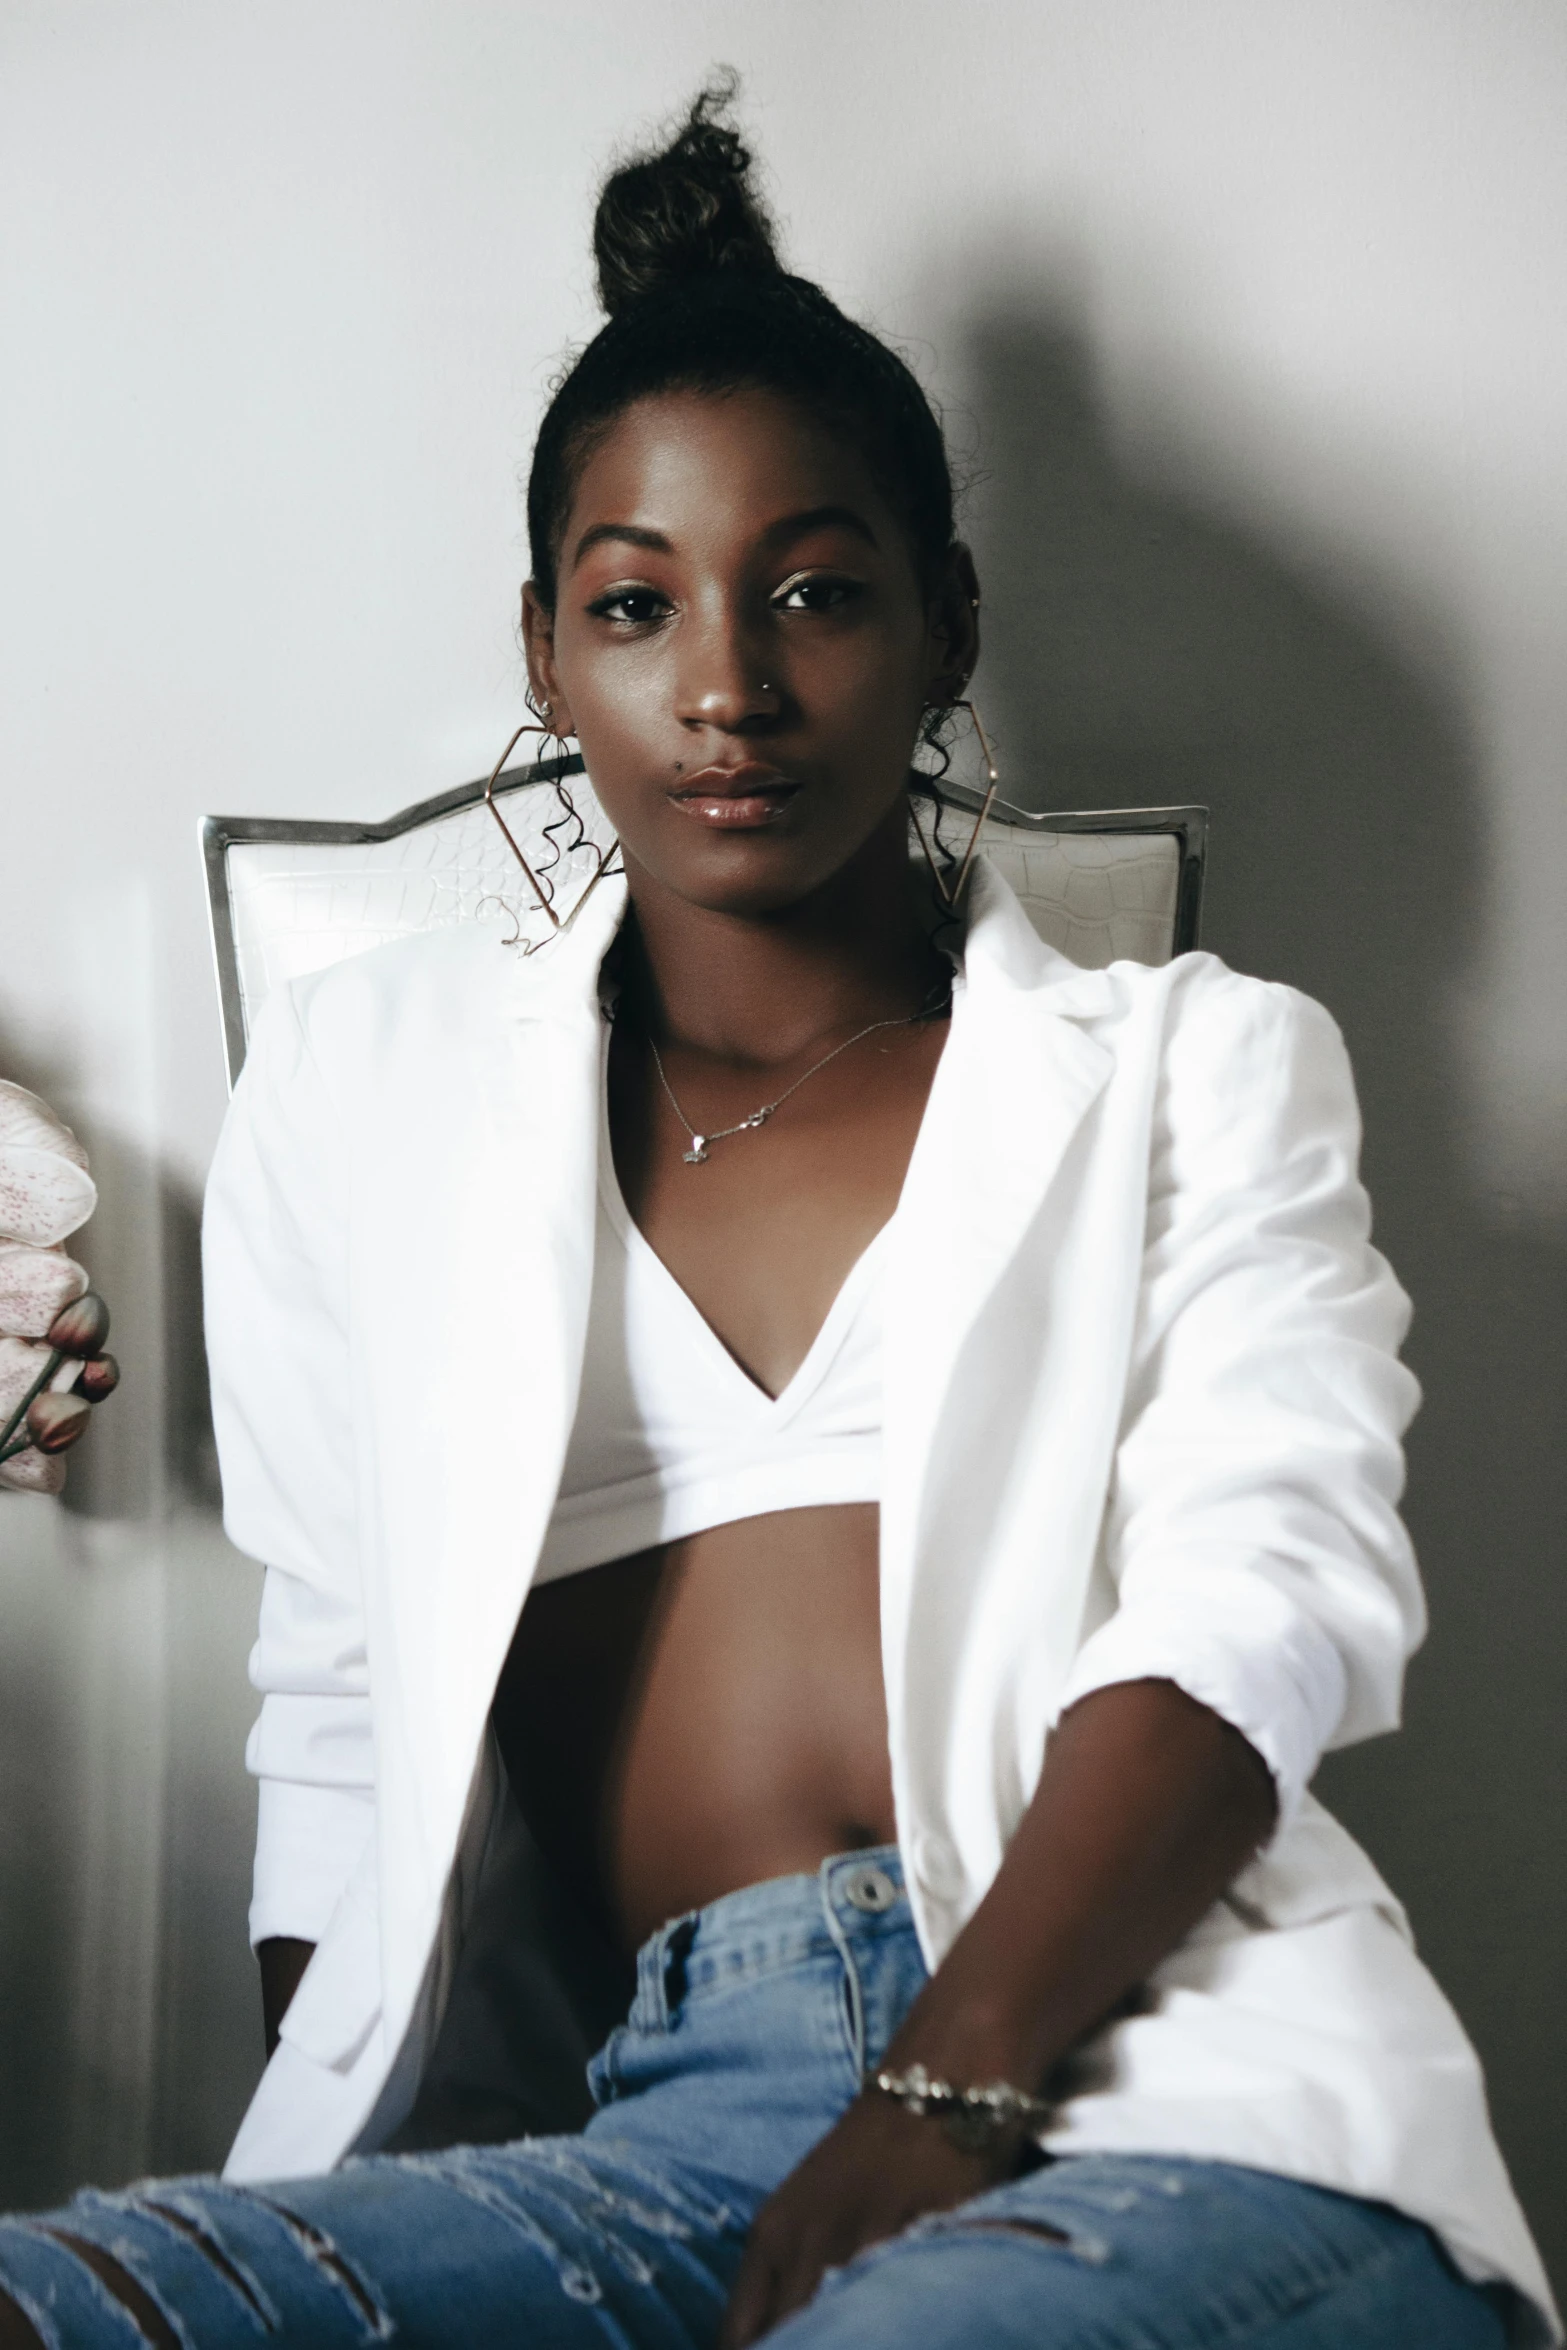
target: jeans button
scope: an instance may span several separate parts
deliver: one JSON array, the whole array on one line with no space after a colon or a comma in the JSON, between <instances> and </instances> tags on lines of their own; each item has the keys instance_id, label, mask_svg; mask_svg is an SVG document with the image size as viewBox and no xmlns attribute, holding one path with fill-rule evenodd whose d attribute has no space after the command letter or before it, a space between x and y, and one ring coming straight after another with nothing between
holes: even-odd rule
<instances>
[{"instance_id":1,"label":"jeans button","mask_svg":"<svg viewBox=\"0 0 1567 2350\"><path fill-rule=\"evenodd\" d=\"M875 1915L883 1913L892 1907L898 1898L898 1888L892 1877L885 1871L872 1864L854 1868L846 1877L843 1884L844 1897L852 1907L866 1914Z\"/></svg>"}]
</instances>

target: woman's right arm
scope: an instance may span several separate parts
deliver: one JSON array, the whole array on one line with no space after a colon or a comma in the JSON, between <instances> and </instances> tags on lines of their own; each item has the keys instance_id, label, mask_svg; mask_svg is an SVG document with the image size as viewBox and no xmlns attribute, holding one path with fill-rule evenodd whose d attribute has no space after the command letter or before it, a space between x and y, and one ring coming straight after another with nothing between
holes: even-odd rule
<instances>
[{"instance_id":1,"label":"woman's right arm","mask_svg":"<svg viewBox=\"0 0 1567 2350\"><path fill-rule=\"evenodd\" d=\"M259 1630L249 1673L263 1700L245 1755L261 1789L250 1935L261 1959L269 2054L287 2005L374 1828L374 1763L356 1517L349 1389L346 1248L347 1149L342 1123L309 1046L295 989L281 987L259 1017L209 1180L203 1235L209 1365L228 1534L237 1547L266 1564Z\"/></svg>"}]
</instances>

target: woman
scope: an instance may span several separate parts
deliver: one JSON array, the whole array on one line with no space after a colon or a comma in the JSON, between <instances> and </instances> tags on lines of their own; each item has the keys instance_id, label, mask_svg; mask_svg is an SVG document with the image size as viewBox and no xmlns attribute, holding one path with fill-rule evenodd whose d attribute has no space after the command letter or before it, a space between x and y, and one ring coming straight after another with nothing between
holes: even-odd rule
<instances>
[{"instance_id":1,"label":"woman","mask_svg":"<svg viewBox=\"0 0 1567 2350\"><path fill-rule=\"evenodd\" d=\"M1255 2342L1462 2346L1551 2338L1548 2291L1489 2134L1476 2063L1371 1866L1304 1791L1322 1747L1391 1727L1421 1602L1394 1505L1413 1383L1394 1360L1406 1302L1368 1242L1351 1086L1336 1032L1315 1005L1199 957L1085 974L1049 951L984 860L910 858L909 756L962 699L978 652L978 597L933 416L902 362L776 263L739 143L704 97L671 149L610 180L595 231L608 324L560 386L529 482L528 672L547 728L577 741L623 858L535 953L474 927L380 951L278 995L259 1027L213 1176L207 1242L214 1384L232 1535L269 1566L257 1659L262 1807L254 1921L276 2049L225 2177L93 2199L0 2238L14 2341L751 2344ZM411 2108L441 2018L498 1805L494 1746L536 1839L638 1966L636 2001L591 2067L597 2110L581 2136L378 2156Z\"/></svg>"}]
</instances>

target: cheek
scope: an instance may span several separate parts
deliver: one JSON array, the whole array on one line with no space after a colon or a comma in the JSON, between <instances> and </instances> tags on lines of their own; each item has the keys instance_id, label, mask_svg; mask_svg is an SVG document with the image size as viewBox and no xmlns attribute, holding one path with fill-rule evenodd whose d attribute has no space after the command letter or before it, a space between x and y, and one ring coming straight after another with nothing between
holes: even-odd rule
<instances>
[{"instance_id":1,"label":"cheek","mask_svg":"<svg viewBox=\"0 0 1567 2350\"><path fill-rule=\"evenodd\" d=\"M914 726L923 697L919 665L905 644L878 636L865 643L852 644L838 657L823 661L818 680L818 705L824 717L830 716L866 737L896 735Z\"/></svg>"},{"instance_id":2,"label":"cheek","mask_svg":"<svg viewBox=\"0 0 1567 2350\"><path fill-rule=\"evenodd\" d=\"M667 681L653 645L605 648L589 639L580 643L567 634L557 648L558 670L580 735L583 728L611 733L626 725L641 725L667 701Z\"/></svg>"},{"instance_id":3,"label":"cheek","mask_svg":"<svg viewBox=\"0 0 1567 2350\"><path fill-rule=\"evenodd\" d=\"M888 598L862 619L805 639L784 651L803 703L825 718L830 716L872 730L900 723L920 706L926 674L926 638L921 611L905 608L901 598Z\"/></svg>"}]
</instances>

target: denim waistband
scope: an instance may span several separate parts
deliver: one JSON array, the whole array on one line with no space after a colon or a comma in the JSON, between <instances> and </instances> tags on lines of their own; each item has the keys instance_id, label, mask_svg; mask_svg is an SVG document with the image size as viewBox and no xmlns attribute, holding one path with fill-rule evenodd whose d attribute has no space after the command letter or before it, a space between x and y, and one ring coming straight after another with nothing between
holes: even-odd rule
<instances>
[{"instance_id":1,"label":"denim waistband","mask_svg":"<svg viewBox=\"0 0 1567 2350\"><path fill-rule=\"evenodd\" d=\"M826 1857L815 1874L786 1875L739 1889L702 1908L668 1921L640 1947L637 1959L637 1989L630 2020L644 2028L668 2027L675 2008L835 1953L846 1959L852 1946L914 1931L898 1846L888 1845Z\"/></svg>"}]
</instances>

